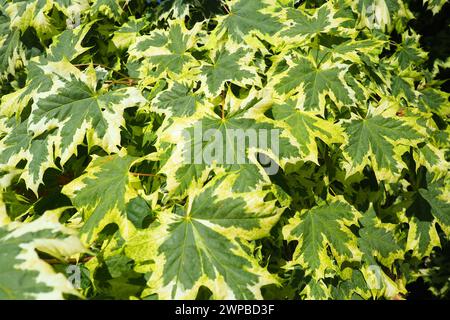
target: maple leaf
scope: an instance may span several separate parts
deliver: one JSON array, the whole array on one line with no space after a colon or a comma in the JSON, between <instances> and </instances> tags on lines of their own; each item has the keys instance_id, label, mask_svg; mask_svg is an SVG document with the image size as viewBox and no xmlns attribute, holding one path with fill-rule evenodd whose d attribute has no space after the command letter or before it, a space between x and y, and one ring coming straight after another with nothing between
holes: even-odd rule
<instances>
[{"instance_id":1,"label":"maple leaf","mask_svg":"<svg viewBox=\"0 0 450 320\"><path fill-rule=\"evenodd\" d=\"M148 285L148 292L157 293L160 299L194 299L201 285L208 287L216 299L250 299L261 298L260 286L278 282L276 278L258 264L257 260L250 254L251 246L247 241L263 237L277 221L283 209L275 208L275 201L263 201L269 191L256 191L248 193L231 193L232 175L225 178L215 178L203 188L191 193L188 202L184 207L177 205L158 214L158 224L129 241L128 255L139 261L154 260L154 264Z\"/></svg>"},{"instance_id":2,"label":"maple leaf","mask_svg":"<svg viewBox=\"0 0 450 320\"><path fill-rule=\"evenodd\" d=\"M85 83L72 76L63 82L63 86L57 85L52 88L50 92L41 93L35 97L30 117L26 125L23 123L13 128L9 134L1 140L0 144L5 151L2 155L2 165L14 166L22 159L27 160L28 164L23 177L28 187L36 193L38 187L42 182L43 174L46 169L54 166L53 157L59 157L62 165L74 154L76 154L78 145L82 144L86 136L89 149L96 144L108 152L117 152L120 144L120 128L125 123L122 114L124 109L143 103L145 100L136 88L125 88L98 94ZM45 143L32 143L37 140L45 141ZM31 147L32 152L27 152L27 146ZM52 150L54 146L54 156Z\"/></svg>"},{"instance_id":3,"label":"maple leaf","mask_svg":"<svg viewBox=\"0 0 450 320\"><path fill-rule=\"evenodd\" d=\"M337 10L333 8L332 2L329 2L316 9L312 10L310 15L305 9L286 8L286 20L285 25L287 25L283 30L279 32L279 36L290 45L301 43L321 33L329 33L330 31L335 29L343 23L347 19L337 17Z\"/></svg>"},{"instance_id":4,"label":"maple leaf","mask_svg":"<svg viewBox=\"0 0 450 320\"><path fill-rule=\"evenodd\" d=\"M348 203L338 200L329 204L317 206L310 209L303 210L295 215L283 229L284 238L288 241L296 240L298 243L291 264L296 265L300 265L317 280L323 278L326 270L335 268L332 258L335 258L338 262L355 260L359 260L360 253L357 246L357 239L349 228L352 224L356 224L361 214ZM328 248L330 248L332 256L331 258L328 253Z\"/></svg>"},{"instance_id":5,"label":"maple leaf","mask_svg":"<svg viewBox=\"0 0 450 320\"><path fill-rule=\"evenodd\" d=\"M348 138L343 147L346 162L347 176L363 169L365 165L370 165L374 170L378 180L393 180L399 175L402 168L406 167L400 156L412 146L416 146L422 139L421 134L414 128L404 121L399 119L382 117L382 115L375 115L364 119L358 117L343 124Z\"/></svg>"},{"instance_id":6,"label":"maple leaf","mask_svg":"<svg viewBox=\"0 0 450 320\"><path fill-rule=\"evenodd\" d=\"M283 136L279 127L263 114L267 104L265 100L257 101L256 95L254 100L247 101L247 106L243 109L227 114L223 118L214 113L211 105L202 105L199 111L189 118L174 119L158 134L159 138L157 147L161 152L161 157L164 161L160 172L167 177L167 189L171 195L183 196L190 186L206 181L208 174L212 170L220 171L224 170L230 173L238 173L238 178L233 186L234 191L245 191L256 188L269 181L266 173L258 160L257 152L261 153L283 166L286 162L294 162L298 157L298 149L293 146L289 137Z\"/></svg>"},{"instance_id":7,"label":"maple leaf","mask_svg":"<svg viewBox=\"0 0 450 320\"><path fill-rule=\"evenodd\" d=\"M52 212L50 210L37 220L26 223L15 222L0 227L0 246L2 261L0 268L0 299L63 299L63 294L69 294L81 296L63 274L55 272L50 265L40 258L35 250L47 253L60 259L87 251L77 237L75 231L62 225L58 221L61 209Z\"/></svg>"},{"instance_id":8,"label":"maple leaf","mask_svg":"<svg viewBox=\"0 0 450 320\"><path fill-rule=\"evenodd\" d=\"M440 226L447 236L450 234L450 213L449 198L450 187L448 183L448 179L444 178L438 182L432 182L429 184L427 189L419 189L420 194L429 204L431 208L431 212Z\"/></svg>"},{"instance_id":9,"label":"maple leaf","mask_svg":"<svg viewBox=\"0 0 450 320\"><path fill-rule=\"evenodd\" d=\"M239 47L236 51L230 52L225 46L215 52L211 58L212 64L206 63L200 68L201 72L200 76L206 96L213 97L220 94L226 81L230 81L240 85L256 85L260 83L258 74L255 67L249 66L252 58L252 51Z\"/></svg>"},{"instance_id":10,"label":"maple leaf","mask_svg":"<svg viewBox=\"0 0 450 320\"><path fill-rule=\"evenodd\" d=\"M203 103L204 96L192 92L192 88L185 84L177 82L172 82L167 89L159 93L152 102L152 111L164 114L169 117L173 116L177 117L192 116L196 112L198 105Z\"/></svg>"},{"instance_id":11,"label":"maple leaf","mask_svg":"<svg viewBox=\"0 0 450 320\"><path fill-rule=\"evenodd\" d=\"M287 61L289 68L283 73L274 75L272 80L274 85L275 92L281 97L294 97L298 100L297 104L300 109L306 111L313 111L318 114L323 114L327 104L326 99L327 95L338 107L345 105L351 105L355 103L354 92L350 86L345 82L344 75L348 69L348 65L335 63L333 64L328 61L320 65L308 58L296 54L293 59Z\"/></svg>"},{"instance_id":12,"label":"maple leaf","mask_svg":"<svg viewBox=\"0 0 450 320\"><path fill-rule=\"evenodd\" d=\"M223 34L224 32L235 42L239 43L243 39L247 39L252 36L257 35L270 40L270 36L278 32L283 26L281 21L277 16L276 12L279 7L276 1L272 0L251 1L241 0L227 0L225 4L228 8L230 14L218 18L219 21L218 26L215 32L218 34Z\"/></svg>"},{"instance_id":13,"label":"maple leaf","mask_svg":"<svg viewBox=\"0 0 450 320\"><path fill-rule=\"evenodd\" d=\"M16 70L22 63L26 62L26 60L22 46L20 42L20 33L18 30L14 30L11 32L8 28L8 21L6 17L0 15L0 79L9 74L14 75Z\"/></svg>"},{"instance_id":14,"label":"maple leaf","mask_svg":"<svg viewBox=\"0 0 450 320\"><path fill-rule=\"evenodd\" d=\"M283 127L291 133L296 140L300 158L304 161L310 161L318 163L318 157L317 144L315 139L319 138L326 143L330 145L333 143L340 143L344 141L341 128L329 121L327 121L316 116L312 113L303 111L296 109L293 103L289 101L288 103L281 105L277 105L272 106L272 113L274 118L280 127Z\"/></svg>"},{"instance_id":15,"label":"maple leaf","mask_svg":"<svg viewBox=\"0 0 450 320\"><path fill-rule=\"evenodd\" d=\"M141 74L141 78L151 75L157 77L166 74L170 77L176 80L177 75L186 73L190 68L198 65L197 61L191 54L189 50L195 46L196 34L201 26L201 23L194 26L191 30L187 30L183 22L177 20L173 22L168 30L154 30L151 35L138 36L135 42L128 50L129 56L128 64L137 63L140 65L139 69Z\"/></svg>"},{"instance_id":16,"label":"maple leaf","mask_svg":"<svg viewBox=\"0 0 450 320\"><path fill-rule=\"evenodd\" d=\"M133 187L133 183L138 183L138 179L129 173L131 165L138 159L127 155L123 153L104 157L98 157L94 158L81 176L64 186L62 193L66 195L71 199L73 204L82 215L84 223L80 231L82 239L88 243L93 242L107 224L114 223L118 226L121 233L124 238L131 234L135 228L132 222L132 206L136 199L140 199L137 192ZM107 199L104 195L108 195Z\"/></svg>"}]
</instances>

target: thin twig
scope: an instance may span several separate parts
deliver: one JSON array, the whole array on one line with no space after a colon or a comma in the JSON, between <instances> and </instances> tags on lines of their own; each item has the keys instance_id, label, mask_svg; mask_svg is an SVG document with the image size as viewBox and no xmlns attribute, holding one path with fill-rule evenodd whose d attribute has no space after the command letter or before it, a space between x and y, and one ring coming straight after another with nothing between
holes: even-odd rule
<instances>
[{"instance_id":1,"label":"thin twig","mask_svg":"<svg viewBox=\"0 0 450 320\"><path fill-rule=\"evenodd\" d=\"M94 256L88 256L81 259L69 259L64 261L57 259L43 259L45 262L52 265L67 262L65 263L74 264L87 262L94 258Z\"/></svg>"},{"instance_id":2,"label":"thin twig","mask_svg":"<svg viewBox=\"0 0 450 320\"><path fill-rule=\"evenodd\" d=\"M102 67L110 70L116 73L124 78L128 79L141 80L137 78L132 78L125 74L113 69L113 68L110 67L105 65L96 63L91 63L93 64L92 65ZM76 64L73 66L78 67L84 67L92 64L88 64Z\"/></svg>"},{"instance_id":3,"label":"thin twig","mask_svg":"<svg viewBox=\"0 0 450 320\"><path fill-rule=\"evenodd\" d=\"M137 83L137 82L131 79L126 80L124 79L122 80L106 80L105 83L110 84L122 84L126 85L131 86Z\"/></svg>"},{"instance_id":4,"label":"thin twig","mask_svg":"<svg viewBox=\"0 0 450 320\"><path fill-rule=\"evenodd\" d=\"M227 5L225 4L222 5L222 6L229 15L230 13L230 11Z\"/></svg>"},{"instance_id":5,"label":"thin twig","mask_svg":"<svg viewBox=\"0 0 450 320\"><path fill-rule=\"evenodd\" d=\"M140 176L153 177L157 176L157 174L143 173L138 173L130 172L131 175L136 176Z\"/></svg>"}]
</instances>

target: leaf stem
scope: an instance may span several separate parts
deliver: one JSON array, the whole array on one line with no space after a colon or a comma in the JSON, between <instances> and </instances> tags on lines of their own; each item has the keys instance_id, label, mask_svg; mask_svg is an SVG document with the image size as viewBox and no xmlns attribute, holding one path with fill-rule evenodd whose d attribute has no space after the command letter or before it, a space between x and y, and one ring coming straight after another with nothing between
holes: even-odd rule
<instances>
[{"instance_id":1,"label":"leaf stem","mask_svg":"<svg viewBox=\"0 0 450 320\"><path fill-rule=\"evenodd\" d=\"M61 260L52 258L50 259L41 259L47 263L52 265L61 263L65 262L71 264L76 264L80 262L82 263L87 262L94 258L94 256L88 256L81 259L75 259Z\"/></svg>"},{"instance_id":2,"label":"leaf stem","mask_svg":"<svg viewBox=\"0 0 450 320\"><path fill-rule=\"evenodd\" d=\"M96 63L92 63L92 65L102 67L106 69L110 70L127 79L140 80L139 78L134 78L130 77L127 75L119 71L115 70L112 68L106 65ZM84 64L76 64L73 66L78 67L83 67L91 65L86 63Z\"/></svg>"},{"instance_id":3,"label":"leaf stem","mask_svg":"<svg viewBox=\"0 0 450 320\"><path fill-rule=\"evenodd\" d=\"M157 176L157 174L145 173L141 173L129 172L131 175L136 176L140 176L153 177Z\"/></svg>"}]
</instances>

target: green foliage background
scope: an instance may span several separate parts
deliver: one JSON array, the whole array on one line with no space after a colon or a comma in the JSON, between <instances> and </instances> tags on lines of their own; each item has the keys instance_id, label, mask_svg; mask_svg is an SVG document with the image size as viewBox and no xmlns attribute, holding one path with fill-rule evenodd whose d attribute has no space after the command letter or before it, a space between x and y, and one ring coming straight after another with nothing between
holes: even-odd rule
<instances>
[{"instance_id":1,"label":"green foliage background","mask_svg":"<svg viewBox=\"0 0 450 320\"><path fill-rule=\"evenodd\" d=\"M444 0L335 0L331 1L259 0L129 0L0 0L0 299L78 298L99 299L227 299L357 299L450 298L450 268L449 91L450 65L449 4ZM181 148L193 144L179 133L192 130L197 122L208 128L275 129L282 131L279 155L270 148L260 151L281 166L277 175L268 176L249 148L246 165L180 164Z\"/></svg>"}]
</instances>

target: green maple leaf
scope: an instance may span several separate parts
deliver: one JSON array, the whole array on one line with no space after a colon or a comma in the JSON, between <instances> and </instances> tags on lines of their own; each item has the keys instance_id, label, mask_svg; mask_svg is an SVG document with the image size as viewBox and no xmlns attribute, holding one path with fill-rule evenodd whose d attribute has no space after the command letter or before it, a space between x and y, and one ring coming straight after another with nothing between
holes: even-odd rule
<instances>
[{"instance_id":1,"label":"green maple leaf","mask_svg":"<svg viewBox=\"0 0 450 320\"><path fill-rule=\"evenodd\" d=\"M137 37L136 42L128 49L129 57L128 64L137 63L142 66L139 67L142 78L147 77L150 75L157 77L161 76L167 73L169 77L173 78L177 80L181 74L186 73L190 68L198 65L197 60L188 51L195 46L196 39L196 35L201 25L197 24L193 29L187 30L182 21L174 21L168 30L153 30L151 34Z\"/></svg>"},{"instance_id":2,"label":"green maple leaf","mask_svg":"<svg viewBox=\"0 0 450 320\"><path fill-rule=\"evenodd\" d=\"M325 300L329 299L331 294L330 290L325 283L321 280L316 280L312 278L311 278L300 293L301 297L307 300Z\"/></svg>"},{"instance_id":3,"label":"green maple leaf","mask_svg":"<svg viewBox=\"0 0 450 320\"><path fill-rule=\"evenodd\" d=\"M243 0L228 0L226 3L230 13L222 17L218 17L219 23L217 28L214 32L221 34L226 31L227 35L235 42L239 43L243 40L256 35L270 40L270 37L282 29L283 25L276 13L279 7L276 1L272 0L251 1Z\"/></svg>"},{"instance_id":4,"label":"green maple leaf","mask_svg":"<svg viewBox=\"0 0 450 320\"><path fill-rule=\"evenodd\" d=\"M211 58L212 64L206 63L201 67L200 77L205 92L208 97L214 97L220 94L224 87L225 82L229 81L241 85L255 85L261 83L255 67L249 66L253 55L251 51L242 47L236 48L236 51L231 52L225 47L220 48L222 49L217 50Z\"/></svg>"},{"instance_id":5,"label":"green maple leaf","mask_svg":"<svg viewBox=\"0 0 450 320\"><path fill-rule=\"evenodd\" d=\"M405 152L412 146L416 146L422 139L422 135L413 127L405 121L398 119L392 117L388 118L381 115L376 115L363 119L354 119L343 124L348 138L343 147L346 162L347 176L362 170L364 166L369 165L374 169L377 179L382 180L395 180L400 173L401 169L406 167L404 163L401 159L401 155Z\"/></svg>"},{"instance_id":6,"label":"green maple leaf","mask_svg":"<svg viewBox=\"0 0 450 320\"><path fill-rule=\"evenodd\" d=\"M172 82L167 89L159 93L152 101L152 111L164 114L169 117L173 116L178 117L192 116L197 109L198 105L203 103L203 96L192 92L192 88L185 84L177 82Z\"/></svg>"},{"instance_id":7,"label":"green maple leaf","mask_svg":"<svg viewBox=\"0 0 450 320\"><path fill-rule=\"evenodd\" d=\"M200 184L206 180L209 172L213 170L237 173L238 177L233 186L233 191L247 191L269 182L268 177L263 168L257 161L256 151L261 152L282 166L286 163L298 159L298 149L292 145L290 138L282 136L282 128L277 126L269 119L264 116L262 107L267 103L263 101L259 101L259 106L255 105L256 100L245 107L249 110L239 110L220 117L213 112L211 105L202 105L199 112L188 118L175 119L158 134L159 138L157 146L164 161L160 172L167 177L167 189L171 195L183 196L190 186L194 184Z\"/></svg>"},{"instance_id":8,"label":"green maple leaf","mask_svg":"<svg viewBox=\"0 0 450 320\"><path fill-rule=\"evenodd\" d=\"M89 243L95 240L99 232L106 226L111 223L117 224L122 236L125 238L132 233L135 228L132 222L134 218L133 213L133 207L140 198L131 184L138 183L138 179L129 173L131 165L138 159L122 153L104 157L97 157L93 159L87 168L84 174L62 188L62 193L66 195L71 199L73 204L82 215L84 223L81 229L82 239Z\"/></svg>"},{"instance_id":9,"label":"green maple leaf","mask_svg":"<svg viewBox=\"0 0 450 320\"><path fill-rule=\"evenodd\" d=\"M417 95L414 89L414 86L413 79L404 78L396 75L392 76L391 89L393 94L398 97L407 99L408 101L413 102L417 99Z\"/></svg>"},{"instance_id":10,"label":"green maple leaf","mask_svg":"<svg viewBox=\"0 0 450 320\"><path fill-rule=\"evenodd\" d=\"M433 88L427 88L420 91L419 98L419 108L425 112L432 112L444 117L448 116L450 113L450 102L449 100L450 94Z\"/></svg>"},{"instance_id":11,"label":"green maple leaf","mask_svg":"<svg viewBox=\"0 0 450 320\"><path fill-rule=\"evenodd\" d=\"M346 268L343 273L351 273L350 276L346 275L335 287L334 284L331 288L331 295L332 299L337 300L365 299L369 299L373 297L368 287L363 274L360 270Z\"/></svg>"},{"instance_id":12,"label":"green maple leaf","mask_svg":"<svg viewBox=\"0 0 450 320\"><path fill-rule=\"evenodd\" d=\"M384 223L378 218L372 206L359 221L363 227L359 231L358 246L363 254L362 259L366 261L367 264L372 265L377 265L377 259L389 268L393 264L395 260L403 257L403 251L395 237L394 231L395 225Z\"/></svg>"},{"instance_id":13,"label":"green maple leaf","mask_svg":"<svg viewBox=\"0 0 450 320\"><path fill-rule=\"evenodd\" d=\"M90 10L93 14L97 14L99 13L103 14L112 19L119 21L121 16L123 12L123 7L126 0L95 0L91 6Z\"/></svg>"},{"instance_id":14,"label":"green maple leaf","mask_svg":"<svg viewBox=\"0 0 450 320\"><path fill-rule=\"evenodd\" d=\"M62 165L74 154L76 154L78 145L82 144L86 136L89 148L95 145L102 147L107 152L117 152L120 144L120 129L124 122L122 114L124 109L144 102L145 101L136 88L125 88L100 94L95 92L84 82L72 76L69 80L64 81L64 86L51 88L51 91L42 93L42 98L35 96L31 114L26 127L22 124L11 131L0 143L7 153L2 160L2 165L15 166L22 158L29 162L26 171L22 176L29 188L36 192L38 187L42 182L43 174L46 169L53 166L52 152L54 146L54 158L59 157ZM45 143L40 146L32 141L44 139ZM32 146L32 153L27 152L26 146ZM21 137L25 139L17 145L17 139Z\"/></svg>"},{"instance_id":15,"label":"green maple leaf","mask_svg":"<svg viewBox=\"0 0 450 320\"><path fill-rule=\"evenodd\" d=\"M361 215L348 203L338 200L329 204L317 206L310 209L305 209L295 215L283 229L284 238L288 241L296 240L298 243L294 253L293 260L289 264L302 266L307 274L311 274L317 280L323 278L326 270L335 268L333 263L332 256L339 263L345 260L347 261L358 260L360 253L357 246L357 239L348 226L357 223L357 219ZM332 257L328 255L328 248L331 249Z\"/></svg>"},{"instance_id":16,"label":"green maple leaf","mask_svg":"<svg viewBox=\"0 0 450 320\"><path fill-rule=\"evenodd\" d=\"M317 144L315 139L319 138L326 143L330 145L333 143L340 143L344 141L342 131L339 126L318 117L313 114L296 109L292 102L281 105L276 105L272 106L272 113L275 120L279 121L278 125L285 128L291 133L297 143L300 157L303 161L309 160L318 164L318 157Z\"/></svg>"},{"instance_id":17,"label":"green maple leaf","mask_svg":"<svg viewBox=\"0 0 450 320\"><path fill-rule=\"evenodd\" d=\"M47 212L37 220L27 223L14 222L0 227L0 254L2 263L0 265L0 299L63 299L63 294L79 295L63 274L56 273L51 266L38 257L36 250L52 255L60 259L84 252L84 248L72 229L65 227L58 222L59 212Z\"/></svg>"},{"instance_id":18,"label":"green maple leaf","mask_svg":"<svg viewBox=\"0 0 450 320\"><path fill-rule=\"evenodd\" d=\"M327 33L341 25L346 19L335 17L337 11L330 2L329 2L316 9L312 10L310 15L305 9L286 8L286 26L279 34L289 45L293 45L296 43L302 42L313 37L318 34L323 33Z\"/></svg>"},{"instance_id":19,"label":"green maple leaf","mask_svg":"<svg viewBox=\"0 0 450 320\"><path fill-rule=\"evenodd\" d=\"M101 296L105 299L117 299L124 300L128 299L132 296L139 296L145 284L143 277L132 269L133 264L131 259L124 254L126 240L122 238L117 231L103 244L102 249L97 255L83 265L89 270L90 274L99 273L107 271L108 276L102 277L96 279L97 291L97 295Z\"/></svg>"},{"instance_id":20,"label":"green maple leaf","mask_svg":"<svg viewBox=\"0 0 450 320\"><path fill-rule=\"evenodd\" d=\"M448 237L450 234L450 186L448 182L448 174L446 177L438 181L433 182L429 183L427 189L419 189L420 194L429 204L431 208L431 213L435 218L438 223Z\"/></svg>"},{"instance_id":21,"label":"green maple leaf","mask_svg":"<svg viewBox=\"0 0 450 320\"><path fill-rule=\"evenodd\" d=\"M154 261L150 278L148 293L157 293L160 299L192 299L196 297L199 287L203 285L209 288L216 299L249 299L262 298L260 290L261 286L277 282L276 278L263 268L251 254L251 246L247 241L257 239L266 235L278 219L283 209L275 208L275 201L263 201L268 191L257 191L243 194L231 193L232 175L225 178L217 178L210 182L202 189L191 192L187 204L183 207L177 205L172 209L167 209L158 214L158 223L129 242L127 254L137 261L143 262L150 260Z\"/></svg>"},{"instance_id":22,"label":"green maple leaf","mask_svg":"<svg viewBox=\"0 0 450 320\"><path fill-rule=\"evenodd\" d=\"M309 58L298 55L293 59L288 61L289 68L284 72L274 76L273 81L275 91L279 96L284 98L292 96L296 97L298 101L297 103L299 108L306 111L313 111L319 114L323 114L327 105L326 98L327 96L339 107L346 105L352 105L355 103L354 92L344 78L349 66L328 61L318 65Z\"/></svg>"},{"instance_id":23,"label":"green maple leaf","mask_svg":"<svg viewBox=\"0 0 450 320\"><path fill-rule=\"evenodd\" d=\"M20 65L21 63L25 62L25 57L22 46L20 42L20 30L15 30L11 31L8 27L9 26L9 22L7 18L3 16L0 16L0 79L9 74L14 75L16 70Z\"/></svg>"},{"instance_id":24,"label":"green maple leaf","mask_svg":"<svg viewBox=\"0 0 450 320\"><path fill-rule=\"evenodd\" d=\"M427 53L422 50L419 45L420 36L414 33L410 34L407 32L402 34L402 42L394 54L391 58L391 63L396 66L398 66L402 69L406 69L411 66L417 66L424 62L427 58Z\"/></svg>"},{"instance_id":25,"label":"green maple leaf","mask_svg":"<svg viewBox=\"0 0 450 320\"><path fill-rule=\"evenodd\" d=\"M54 37L51 45L47 51L47 58L49 61L53 61L57 62L66 59L70 61L74 59L88 50L90 49L82 46L82 42L94 23L92 21L91 23L85 24L79 26L74 29L69 29L64 31L57 36Z\"/></svg>"}]
</instances>

